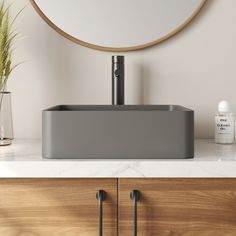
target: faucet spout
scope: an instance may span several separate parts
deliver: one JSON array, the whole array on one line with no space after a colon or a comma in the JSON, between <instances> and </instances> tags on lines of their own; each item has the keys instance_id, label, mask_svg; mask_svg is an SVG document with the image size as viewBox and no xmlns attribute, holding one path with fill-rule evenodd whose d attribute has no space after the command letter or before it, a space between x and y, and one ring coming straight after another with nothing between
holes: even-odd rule
<instances>
[{"instance_id":1,"label":"faucet spout","mask_svg":"<svg viewBox=\"0 0 236 236\"><path fill-rule=\"evenodd\" d=\"M124 68L124 56L112 56L112 105L124 105L125 95L125 91L124 93L125 87L124 83L125 77Z\"/></svg>"}]
</instances>

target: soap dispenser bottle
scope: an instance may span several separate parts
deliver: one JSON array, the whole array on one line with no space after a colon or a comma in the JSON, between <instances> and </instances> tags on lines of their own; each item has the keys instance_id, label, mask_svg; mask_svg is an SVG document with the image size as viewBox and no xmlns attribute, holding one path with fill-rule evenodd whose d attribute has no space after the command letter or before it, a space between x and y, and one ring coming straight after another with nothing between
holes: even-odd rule
<instances>
[{"instance_id":1,"label":"soap dispenser bottle","mask_svg":"<svg viewBox=\"0 0 236 236\"><path fill-rule=\"evenodd\" d=\"M215 117L215 142L219 144L230 144L234 143L234 135L235 125L234 116L230 109L229 103L226 101L221 101L218 105L218 111Z\"/></svg>"}]
</instances>

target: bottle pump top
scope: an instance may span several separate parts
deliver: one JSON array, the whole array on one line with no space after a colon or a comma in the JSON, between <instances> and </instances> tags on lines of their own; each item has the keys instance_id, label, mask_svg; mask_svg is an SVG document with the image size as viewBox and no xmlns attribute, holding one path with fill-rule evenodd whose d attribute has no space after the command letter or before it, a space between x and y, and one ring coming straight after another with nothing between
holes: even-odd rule
<instances>
[{"instance_id":1,"label":"bottle pump top","mask_svg":"<svg viewBox=\"0 0 236 236\"><path fill-rule=\"evenodd\" d=\"M218 105L218 112L221 112L226 113L230 112L230 106L228 102L229 101L222 100L224 101L221 101Z\"/></svg>"}]
</instances>

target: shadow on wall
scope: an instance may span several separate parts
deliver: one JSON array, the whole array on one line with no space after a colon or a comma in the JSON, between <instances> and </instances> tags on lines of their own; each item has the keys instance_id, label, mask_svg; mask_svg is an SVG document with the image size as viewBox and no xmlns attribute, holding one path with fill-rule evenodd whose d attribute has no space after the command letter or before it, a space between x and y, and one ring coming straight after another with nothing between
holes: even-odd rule
<instances>
[{"instance_id":1,"label":"shadow on wall","mask_svg":"<svg viewBox=\"0 0 236 236\"><path fill-rule=\"evenodd\" d=\"M151 72L147 65L141 64L139 65L137 65L138 76L136 80L137 86L137 92L136 90L137 95L137 99L136 99L138 104L149 104L151 99L150 100L151 88L151 76L150 74Z\"/></svg>"}]
</instances>

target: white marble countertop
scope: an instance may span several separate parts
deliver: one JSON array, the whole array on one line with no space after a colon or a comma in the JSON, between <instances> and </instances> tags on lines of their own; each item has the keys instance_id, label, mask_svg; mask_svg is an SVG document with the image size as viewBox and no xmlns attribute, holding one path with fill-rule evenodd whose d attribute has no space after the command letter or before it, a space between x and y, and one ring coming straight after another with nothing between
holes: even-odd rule
<instances>
[{"instance_id":1,"label":"white marble countertop","mask_svg":"<svg viewBox=\"0 0 236 236\"><path fill-rule=\"evenodd\" d=\"M0 147L0 178L114 178L137 177L178 177L183 178L214 177L218 178L225 177L233 178L236 177L236 145L216 145L213 140L201 139L195 141L195 159L169 160L148 160L144 159L140 160L88 160L84 159L70 160L59 160L43 159L41 153L41 140L15 140L11 146Z\"/></svg>"}]
</instances>

